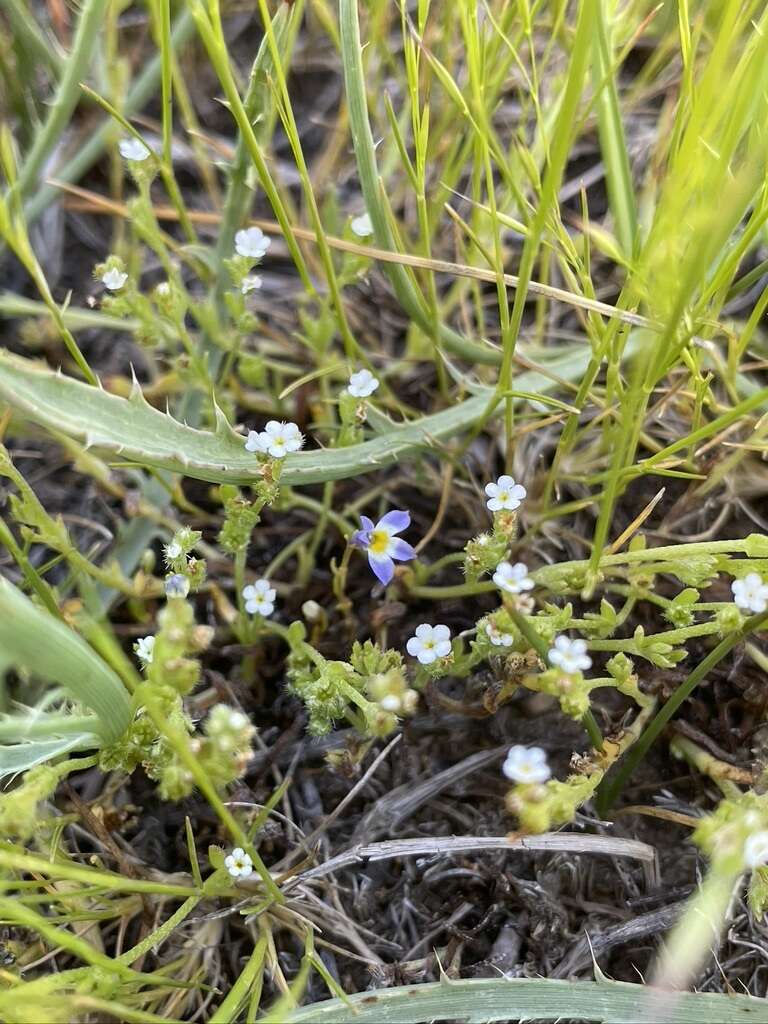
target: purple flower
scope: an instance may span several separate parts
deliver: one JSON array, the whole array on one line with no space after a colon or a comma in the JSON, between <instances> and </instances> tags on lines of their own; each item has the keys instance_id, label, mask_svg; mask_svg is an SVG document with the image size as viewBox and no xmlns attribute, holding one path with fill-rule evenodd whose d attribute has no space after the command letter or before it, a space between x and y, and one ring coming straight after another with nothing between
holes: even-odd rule
<instances>
[{"instance_id":1,"label":"purple flower","mask_svg":"<svg viewBox=\"0 0 768 1024\"><path fill-rule=\"evenodd\" d=\"M367 516L360 516L362 529L355 532L351 539L350 543L367 551L369 563L375 575L382 584L387 584L394 578L394 561L407 561L416 558L416 553L412 546L396 536L410 525L410 514L406 511L393 510L384 515L375 525Z\"/></svg>"}]
</instances>

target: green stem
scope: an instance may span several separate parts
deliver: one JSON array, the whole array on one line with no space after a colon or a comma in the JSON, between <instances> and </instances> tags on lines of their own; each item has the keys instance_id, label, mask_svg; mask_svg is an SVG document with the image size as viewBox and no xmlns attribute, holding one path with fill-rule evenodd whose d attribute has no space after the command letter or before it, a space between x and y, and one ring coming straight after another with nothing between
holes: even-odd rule
<instances>
[{"instance_id":1,"label":"green stem","mask_svg":"<svg viewBox=\"0 0 768 1024\"><path fill-rule=\"evenodd\" d=\"M249 210L252 193L247 184L248 150L244 136L240 133L233 160L228 172L228 182L216 247L215 263L218 269L215 290L216 301L220 311L224 311L223 296L230 283L224 260L233 254L235 233L244 222ZM263 145L268 134L265 130L265 124L271 125L275 117L266 118L268 90L265 83L271 68L271 57L266 36L264 35L252 66L243 104L247 117L252 124L257 123L257 140ZM281 52L288 33L290 8L283 3L274 15L273 28Z\"/></svg>"},{"instance_id":2,"label":"green stem","mask_svg":"<svg viewBox=\"0 0 768 1024\"><path fill-rule=\"evenodd\" d=\"M237 1018L239 1009L245 1001L254 984L260 977L263 970L267 948L268 936L267 932L262 932L245 967L210 1020L210 1024L227 1024Z\"/></svg>"},{"instance_id":3,"label":"green stem","mask_svg":"<svg viewBox=\"0 0 768 1024\"><path fill-rule=\"evenodd\" d=\"M270 173L259 142L244 107L233 75L226 43L218 16L217 8L213 8L214 18L210 16L209 10L198 0L192 0L190 6L197 28L226 97L229 110L246 145L261 185L279 224L294 264L308 293L313 296L317 293L291 224L286 207Z\"/></svg>"},{"instance_id":4,"label":"green stem","mask_svg":"<svg viewBox=\"0 0 768 1024\"><path fill-rule=\"evenodd\" d=\"M197 235L189 215L174 174L172 146L173 138L173 50L171 38L170 0L155 0L153 7L158 30L161 68L162 118L162 133L163 145L160 172L167 191L179 219L179 223L189 243L197 243Z\"/></svg>"},{"instance_id":5,"label":"green stem","mask_svg":"<svg viewBox=\"0 0 768 1024\"><path fill-rule=\"evenodd\" d=\"M768 621L768 611L748 618L740 629L726 637L697 665L654 718L618 766L601 784L598 790L598 810L602 817L607 813L642 759L675 714L709 672L738 644Z\"/></svg>"},{"instance_id":6,"label":"green stem","mask_svg":"<svg viewBox=\"0 0 768 1024\"><path fill-rule=\"evenodd\" d=\"M426 586L406 584L409 592L412 596L438 600L455 598L493 592L497 589L495 585L489 581L483 582L479 581L474 583L468 583L446 586Z\"/></svg>"},{"instance_id":7,"label":"green stem","mask_svg":"<svg viewBox=\"0 0 768 1024\"><path fill-rule=\"evenodd\" d=\"M175 728L171 726L149 690L145 690L144 697L146 710L159 730L171 746L218 818L239 846L250 849L254 867L262 880L271 900L282 903L283 896L262 859L249 842L246 834L223 801L211 780L203 770L196 757L190 749L188 737Z\"/></svg>"},{"instance_id":8,"label":"green stem","mask_svg":"<svg viewBox=\"0 0 768 1024\"><path fill-rule=\"evenodd\" d=\"M527 618L509 603L504 606L512 621L527 641L537 653L544 663L548 664L549 645L546 640L537 633ZM582 719L582 723L588 734L593 747L597 750L603 750L603 738L598 725L591 710L587 710Z\"/></svg>"}]
</instances>

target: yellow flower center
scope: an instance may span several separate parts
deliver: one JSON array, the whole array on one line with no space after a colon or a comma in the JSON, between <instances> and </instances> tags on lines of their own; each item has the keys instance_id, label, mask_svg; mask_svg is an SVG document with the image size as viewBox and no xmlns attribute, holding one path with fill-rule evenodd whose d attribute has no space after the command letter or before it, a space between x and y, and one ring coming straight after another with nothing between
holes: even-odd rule
<instances>
[{"instance_id":1,"label":"yellow flower center","mask_svg":"<svg viewBox=\"0 0 768 1024\"><path fill-rule=\"evenodd\" d=\"M371 532L368 544L369 551L377 555L381 555L386 554L390 540L390 536L388 532L384 530L375 530Z\"/></svg>"}]
</instances>

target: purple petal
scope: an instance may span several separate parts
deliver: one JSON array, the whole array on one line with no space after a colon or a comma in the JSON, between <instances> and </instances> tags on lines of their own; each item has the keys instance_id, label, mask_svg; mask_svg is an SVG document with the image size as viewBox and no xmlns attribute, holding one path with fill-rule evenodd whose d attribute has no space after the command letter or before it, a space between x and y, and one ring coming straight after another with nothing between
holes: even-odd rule
<instances>
[{"instance_id":1,"label":"purple petal","mask_svg":"<svg viewBox=\"0 0 768 1024\"><path fill-rule=\"evenodd\" d=\"M417 554L413 547L405 541L399 538L393 538L390 544L389 550L391 557L398 561L408 561L416 558Z\"/></svg>"},{"instance_id":2,"label":"purple petal","mask_svg":"<svg viewBox=\"0 0 768 1024\"><path fill-rule=\"evenodd\" d=\"M366 516L361 515L360 518L361 524L364 530L369 532L374 530L374 524L372 520Z\"/></svg>"},{"instance_id":3,"label":"purple petal","mask_svg":"<svg viewBox=\"0 0 768 1024\"><path fill-rule=\"evenodd\" d=\"M410 514L406 511L393 510L384 515L377 524L377 528L383 527L388 529L393 533L400 533L410 525Z\"/></svg>"},{"instance_id":4,"label":"purple petal","mask_svg":"<svg viewBox=\"0 0 768 1024\"><path fill-rule=\"evenodd\" d=\"M395 568L393 560L387 557L376 559L369 554L369 563L372 570L377 578L382 584L386 585L390 583L393 577Z\"/></svg>"},{"instance_id":5,"label":"purple petal","mask_svg":"<svg viewBox=\"0 0 768 1024\"><path fill-rule=\"evenodd\" d=\"M368 547L369 539L369 530L358 530L351 536L349 543L353 546L364 548Z\"/></svg>"}]
</instances>

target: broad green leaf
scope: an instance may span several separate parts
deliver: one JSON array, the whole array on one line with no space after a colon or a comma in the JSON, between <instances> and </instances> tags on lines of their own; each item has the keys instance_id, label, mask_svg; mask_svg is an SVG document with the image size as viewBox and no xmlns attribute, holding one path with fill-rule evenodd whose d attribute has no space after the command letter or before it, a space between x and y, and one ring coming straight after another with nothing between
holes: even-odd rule
<instances>
[{"instance_id":1,"label":"broad green leaf","mask_svg":"<svg viewBox=\"0 0 768 1024\"><path fill-rule=\"evenodd\" d=\"M129 697L120 679L73 630L36 606L8 581L0 578L0 645L2 660L29 671L47 681L58 683L71 699L94 711L98 717L97 727L102 741L114 741L128 728L131 712Z\"/></svg>"},{"instance_id":2,"label":"broad green leaf","mask_svg":"<svg viewBox=\"0 0 768 1024\"><path fill-rule=\"evenodd\" d=\"M39 740L7 746L0 746L0 779L10 776L14 776L35 766L72 751L98 748L103 742L103 738L94 732L47 740ZM98 720L94 717L94 726L98 728Z\"/></svg>"}]
</instances>

